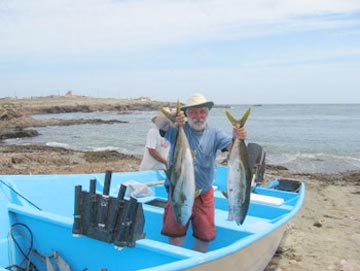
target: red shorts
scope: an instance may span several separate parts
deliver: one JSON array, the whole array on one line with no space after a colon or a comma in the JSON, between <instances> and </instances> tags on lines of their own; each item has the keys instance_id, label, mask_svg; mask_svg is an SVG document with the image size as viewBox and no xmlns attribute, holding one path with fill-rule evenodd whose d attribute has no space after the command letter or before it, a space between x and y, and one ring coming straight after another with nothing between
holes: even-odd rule
<instances>
[{"instance_id":1,"label":"red shorts","mask_svg":"<svg viewBox=\"0 0 360 271\"><path fill-rule=\"evenodd\" d=\"M214 206L214 195L213 188L202 195L199 196L195 199L191 217L189 221L192 222L193 235L194 237L203 241L210 241L216 238L216 231L214 219L214 215L215 211ZM165 207L163 218L163 227L161 233L164 235L171 237L181 237L185 236L189 225L189 222L185 225L181 225L177 223L174 215L172 205L169 199Z\"/></svg>"}]
</instances>

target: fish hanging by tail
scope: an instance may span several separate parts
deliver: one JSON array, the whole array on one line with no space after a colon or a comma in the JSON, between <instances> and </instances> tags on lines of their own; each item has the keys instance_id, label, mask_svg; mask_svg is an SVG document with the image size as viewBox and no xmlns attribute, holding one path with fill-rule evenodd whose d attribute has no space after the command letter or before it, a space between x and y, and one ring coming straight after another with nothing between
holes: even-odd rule
<instances>
[{"instance_id":1,"label":"fish hanging by tail","mask_svg":"<svg viewBox=\"0 0 360 271\"><path fill-rule=\"evenodd\" d=\"M250 202L251 187L252 175L250 167L249 167L247 150L245 141L241 139L235 138L229 154L228 165L227 190L227 195L229 206L229 213L228 220L235 220L236 224L239 225L243 223L247 214ZM224 112L234 128L242 128L244 125L250 113L250 107L245 112L241 119L235 119L231 113L227 111Z\"/></svg>"},{"instance_id":2,"label":"fish hanging by tail","mask_svg":"<svg viewBox=\"0 0 360 271\"><path fill-rule=\"evenodd\" d=\"M169 180L169 194L177 223L185 226L192 214L192 210L195 198L195 177L193 161L193 155L186 135L182 126L177 126L178 131L173 154L173 161L167 173ZM171 121L175 124L175 117L168 111L162 108L161 112ZM182 109L178 99L176 114Z\"/></svg>"}]
</instances>

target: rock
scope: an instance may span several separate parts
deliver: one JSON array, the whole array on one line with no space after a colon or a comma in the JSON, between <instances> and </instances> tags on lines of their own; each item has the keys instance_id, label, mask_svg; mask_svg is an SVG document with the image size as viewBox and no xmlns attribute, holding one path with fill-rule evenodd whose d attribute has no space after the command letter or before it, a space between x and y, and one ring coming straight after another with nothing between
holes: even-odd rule
<instances>
[{"instance_id":1,"label":"rock","mask_svg":"<svg viewBox=\"0 0 360 271\"><path fill-rule=\"evenodd\" d=\"M10 139L13 138L32 137L39 135L38 131L31 129L29 129L25 130L21 128L19 129L3 129L0 133L0 140Z\"/></svg>"}]
</instances>

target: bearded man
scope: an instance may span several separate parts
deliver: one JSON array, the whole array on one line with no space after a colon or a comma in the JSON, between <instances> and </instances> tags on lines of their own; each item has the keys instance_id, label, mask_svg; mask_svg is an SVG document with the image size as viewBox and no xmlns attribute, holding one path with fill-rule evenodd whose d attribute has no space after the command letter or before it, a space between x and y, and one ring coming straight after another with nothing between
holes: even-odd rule
<instances>
[{"instance_id":1,"label":"bearded man","mask_svg":"<svg viewBox=\"0 0 360 271\"><path fill-rule=\"evenodd\" d=\"M188 98L186 105L182 107L180 112L177 113L175 126L171 126L167 131L161 131L165 138L170 142L171 146L170 153L173 153L175 145L178 126L182 126L189 142L190 147L194 155L193 160L194 166L196 191L201 191L195 199L190 220L186 225L181 225L177 223L171 204L170 200L166 203L163 219L163 227L161 233L169 237L169 243L182 247L190 221L191 221L193 232L195 239L194 250L205 252L208 250L208 245L216 236L215 220L214 193L212 186L214 178L214 168L216 156L218 150L225 151L231 149L233 138L246 139L246 128L234 128L232 137L216 127L209 127L207 120L209 112L214 105L212 101L207 100L203 94L195 93ZM169 168L172 163L172 155L170 155Z\"/></svg>"}]
</instances>

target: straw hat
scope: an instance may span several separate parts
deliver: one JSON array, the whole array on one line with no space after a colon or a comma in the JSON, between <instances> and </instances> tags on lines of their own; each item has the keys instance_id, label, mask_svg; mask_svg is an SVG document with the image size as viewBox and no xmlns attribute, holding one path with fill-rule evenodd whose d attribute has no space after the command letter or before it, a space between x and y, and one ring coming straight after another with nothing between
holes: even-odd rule
<instances>
[{"instance_id":1,"label":"straw hat","mask_svg":"<svg viewBox=\"0 0 360 271\"><path fill-rule=\"evenodd\" d=\"M199 93L194 93L187 99L187 103L182 107L182 110L185 110L189 108L200 107L206 107L210 110L214 105L214 103L213 102L206 99L205 96Z\"/></svg>"},{"instance_id":2,"label":"straw hat","mask_svg":"<svg viewBox=\"0 0 360 271\"><path fill-rule=\"evenodd\" d=\"M160 122L161 121L166 118L162 113L159 113L159 114L152 117L151 121L154 123Z\"/></svg>"}]
</instances>

